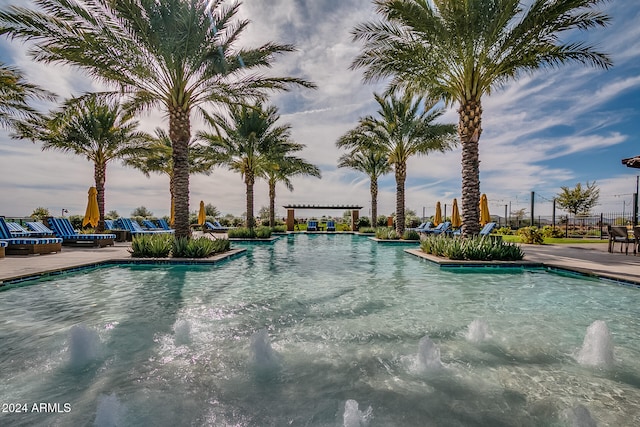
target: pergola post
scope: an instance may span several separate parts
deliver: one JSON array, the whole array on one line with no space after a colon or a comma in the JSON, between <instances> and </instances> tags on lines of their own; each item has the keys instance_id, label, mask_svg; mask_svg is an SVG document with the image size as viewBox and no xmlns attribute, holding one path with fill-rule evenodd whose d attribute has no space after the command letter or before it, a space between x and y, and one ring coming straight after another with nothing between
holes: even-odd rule
<instances>
[{"instance_id":1,"label":"pergola post","mask_svg":"<svg viewBox=\"0 0 640 427\"><path fill-rule=\"evenodd\" d=\"M287 216L286 223L287 231L294 231L295 223L295 210L293 209L287 209Z\"/></svg>"},{"instance_id":2,"label":"pergola post","mask_svg":"<svg viewBox=\"0 0 640 427\"><path fill-rule=\"evenodd\" d=\"M359 210L355 210L354 208L351 213L351 230L354 231L358 231L359 215Z\"/></svg>"}]
</instances>

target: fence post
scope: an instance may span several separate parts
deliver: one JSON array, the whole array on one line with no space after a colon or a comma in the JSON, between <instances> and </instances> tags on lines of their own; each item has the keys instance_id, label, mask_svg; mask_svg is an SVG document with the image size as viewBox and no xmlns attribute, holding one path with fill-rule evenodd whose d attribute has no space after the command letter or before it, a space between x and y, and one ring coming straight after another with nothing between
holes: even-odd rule
<instances>
[{"instance_id":1,"label":"fence post","mask_svg":"<svg viewBox=\"0 0 640 427\"><path fill-rule=\"evenodd\" d=\"M534 204L535 192L533 191L531 191L531 200L530 204L531 214L531 226L533 226L535 225L534 220Z\"/></svg>"},{"instance_id":2,"label":"fence post","mask_svg":"<svg viewBox=\"0 0 640 427\"><path fill-rule=\"evenodd\" d=\"M602 241L603 237L603 213L601 213L600 216L600 238Z\"/></svg>"}]
</instances>

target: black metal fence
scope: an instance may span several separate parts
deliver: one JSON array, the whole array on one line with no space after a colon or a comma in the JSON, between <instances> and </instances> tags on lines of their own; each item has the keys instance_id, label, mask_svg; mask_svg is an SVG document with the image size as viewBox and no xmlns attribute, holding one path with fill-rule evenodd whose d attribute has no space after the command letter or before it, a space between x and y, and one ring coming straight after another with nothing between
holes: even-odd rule
<instances>
[{"instance_id":1,"label":"black metal fence","mask_svg":"<svg viewBox=\"0 0 640 427\"><path fill-rule=\"evenodd\" d=\"M601 213L596 215L586 216L560 215L554 216L537 216L533 218L533 223L531 218L506 218L493 216L499 227L509 227L514 230L533 225L539 228L546 226L554 226L559 228L564 231L566 237L608 238L607 229L608 225L633 225L633 212L629 212L619 213L613 212L611 213Z\"/></svg>"}]
</instances>

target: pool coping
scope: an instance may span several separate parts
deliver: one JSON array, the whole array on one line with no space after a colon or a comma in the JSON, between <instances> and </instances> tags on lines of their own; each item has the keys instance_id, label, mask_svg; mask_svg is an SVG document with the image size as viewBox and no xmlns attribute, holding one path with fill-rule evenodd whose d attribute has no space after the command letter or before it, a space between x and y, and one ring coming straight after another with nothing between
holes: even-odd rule
<instances>
[{"instance_id":1,"label":"pool coping","mask_svg":"<svg viewBox=\"0 0 640 427\"><path fill-rule=\"evenodd\" d=\"M32 273L7 277L0 279L0 289L25 282L88 269L111 265L194 265L198 264L205 265L214 265L238 257L246 252L247 248L235 248L222 253L206 258L135 258L131 257L127 258L117 257L100 261L82 262L69 266L44 270L36 273Z\"/></svg>"}]
</instances>

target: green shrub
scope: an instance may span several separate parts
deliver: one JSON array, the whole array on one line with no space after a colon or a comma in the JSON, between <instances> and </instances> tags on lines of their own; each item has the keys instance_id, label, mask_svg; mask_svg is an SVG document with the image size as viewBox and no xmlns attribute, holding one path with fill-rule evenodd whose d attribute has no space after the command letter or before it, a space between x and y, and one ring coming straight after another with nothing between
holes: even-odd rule
<instances>
[{"instance_id":1,"label":"green shrub","mask_svg":"<svg viewBox=\"0 0 640 427\"><path fill-rule=\"evenodd\" d=\"M411 230L405 230L405 231L402 237L403 240L412 240L419 241L420 239L420 235L417 231Z\"/></svg>"},{"instance_id":2,"label":"green shrub","mask_svg":"<svg viewBox=\"0 0 640 427\"><path fill-rule=\"evenodd\" d=\"M397 233L395 229L390 227L379 227L375 230L375 234L376 238L384 240L396 240L400 239L400 237Z\"/></svg>"},{"instance_id":3,"label":"green shrub","mask_svg":"<svg viewBox=\"0 0 640 427\"><path fill-rule=\"evenodd\" d=\"M173 257L182 258L204 258L221 252L228 251L230 247L230 243L228 239L221 239L213 240L206 237L202 237L194 239L190 239L185 237L174 238L172 249Z\"/></svg>"},{"instance_id":4,"label":"green shrub","mask_svg":"<svg viewBox=\"0 0 640 427\"><path fill-rule=\"evenodd\" d=\"M157 234L143 235L145 234L133 237L130 251L132 257L149 258L147 257L160 258L164 258L168 257L171 251L174 238L171 234Z\"/></svg>"},{"instance_id":5,"label":"green shrub","mask_svg":"<svg viewBox=\"0 0 640 427\"><path fill-rule=\"evenodd\" d=\"M512 235L513 233L513 229L512 231L511 227L500 227L500 228L496 230L496 234L503 235Z\"/></svg>"},{"instance_id":6,"label":"green shrub","mask_svg":"<svg viewBox=\"0 0 640 427\"><path fill-rule=\"evenodd\" d=\"M246 227L239 227L228 230L227 234L229 238L242 238L246 239L261 238L270 238L272 232L270 227L261 227L263 226L251 229Z\"/></svg>"},{"instance_id":7,"label":"green shrub","mask_svg":"<svg viewBox=\"0 0 640 427\"><path fill-rule=\"evenodd\" d=\"M524 256L524 254L518 245L501 241L478 237L466 239L462 238L450 238L442 236L431 236L426 237L421 243L421 250L426 253L455 260L472 260L489 261L493 260L510 261L521 260Z\"/></svg>"},{"instance_id":8,"label":"green shrub","mask_svg":"<svg viewBox=\"0 0 640 427\"><path fill-rule=\"evenodd\" d=\"M286 226L284 225L277 225L273 227L271 227L271 231L274 232L281 233L286 232Z\"/></svg>"},{"instance_id":9,"label":"green shrub","mask_svg":"<svg viewBox=\"0 0 640 427\"><path fill-rule=\"evenodd\" d=\"M377 230L371 227L363 227L365 228L360 228L359 231L361 233L375 234Z\"/></svg>"},{"instance_id":10,"label":"green shrub","mask_svg":"<svg viewBox=\"0 0 640 427\"><path fill-rule=\"evenodd\" d=\"M542 233L537 227L533 226L531 227L525 227L518 230L518 234L522 243L533 244L542 244L544 241L544 237Z\"/></svg>"},{"instance_id":11,"label":"green shrub","mask_svg":"<svg viewBox=\"0 0 640 427\"><path fill-rule=\"evenodd\" d=\"M542 233L544 237L553 238L562 238L564 237L564 233L559 227L555 227L547 225L545 225L541 230Z\"/></svg>"},{"instance_id":12,"label":"green shrub","mask_svg":"<svg viewBox=\"0 0 640 427\"><path fill-rule=\"evenodd\" d=\"M359 228L371 227L371 222L369 218L365 216L361 217L359 217L358 222L358 228L361 229Z\"/></svg>"}]
</instances>

